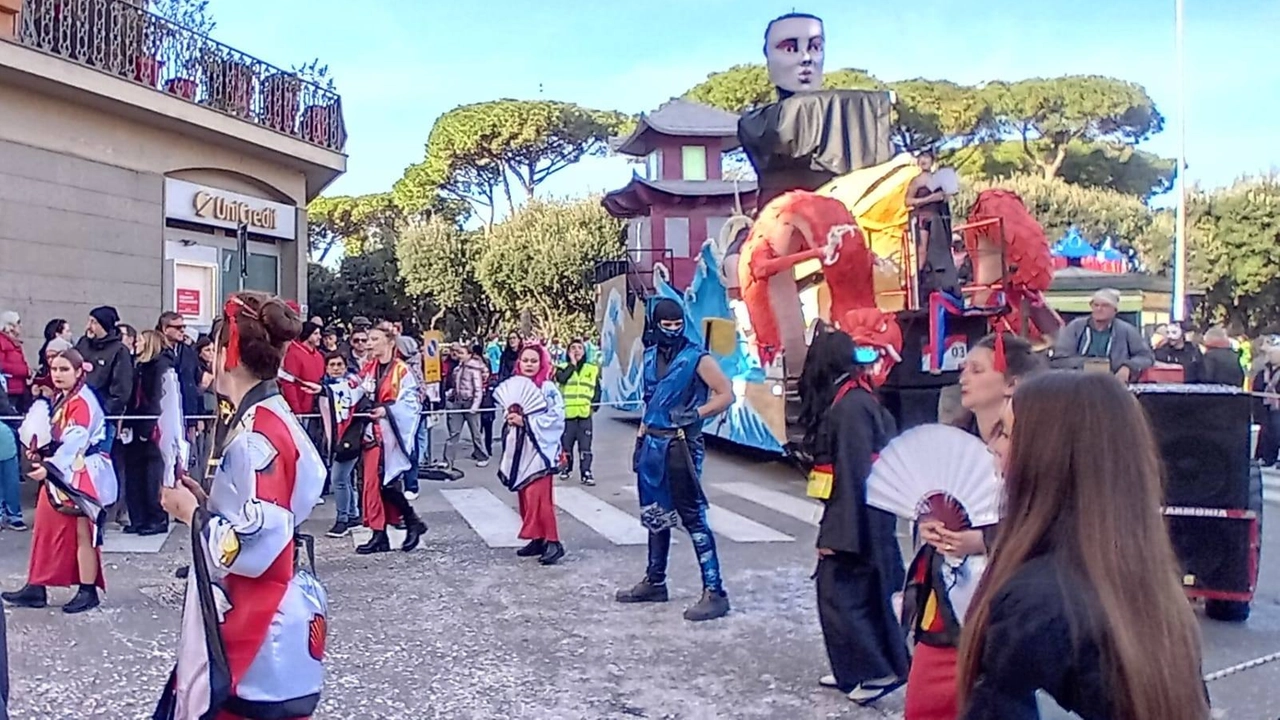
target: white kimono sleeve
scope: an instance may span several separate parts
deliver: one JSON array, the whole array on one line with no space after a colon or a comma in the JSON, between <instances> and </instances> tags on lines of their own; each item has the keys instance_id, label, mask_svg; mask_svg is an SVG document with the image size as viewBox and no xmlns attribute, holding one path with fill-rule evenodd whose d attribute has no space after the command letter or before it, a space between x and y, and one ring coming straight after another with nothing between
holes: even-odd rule
<instances>
[{"instance_id":1,"label":"white kimono sleeve","mask_svg":"<svg viewBox=\"0 0 1280 720\"><path fill-rule=\"evenodd\" d=\"M274 452L265 438L251 433L240 442L233 443L224 455L216 482L229 485L226 495L220 493L218 507L214 509L203 532L209 555L217 568L228 573L249 577L257 577L263 574L294 541L294 514L290 510L256 498L257 470L266 465L264 453Z\"/></svg>"},{"instance_id":2,"label":"white kimono sleeve","mask_svg":"<svg viewBox=\"0 0 1280 720\"><path fill-rule=\"evenodd\" d=\"M545 455L554 462L559 455L558 451L565 425L565 412L563 399L554 380L548 380L541 388L547 403L547 409L525 418L530 425L529 429L535 438L538 445Z\"/></svg>"},{"instance_id":3,"label":"white kimono sleeve","mask_svg":"<svg viewBox=\"0 0 1280 720\"><path fill-rule=\"evenodd\" d=\"M396 439L398 444L401 439L410 446L399 448L407 457L413 450L412 445L415 441L418 424L421 419L422 404L419 397L418 384L414 375L409 371L401 380L398 395L393 404L387 408L388 412L394 419L398 435ZM384 438L386 433L384 427Z\"/></svg>"},{"instance_id":4,"label":"white kimono sleeve","mask_svg":"<svg viewBox=\"0 0 1280 720\"><path fill-rule=\"evenodd\" d=\"M53 456L49 458L46 462L55 468L67 484L72 483L73 469L77 458L83 456L90 446L90 434L88 428L75 424L69 424L62 428L59 438L60 444Z\"/></svg>"}]
</instances>

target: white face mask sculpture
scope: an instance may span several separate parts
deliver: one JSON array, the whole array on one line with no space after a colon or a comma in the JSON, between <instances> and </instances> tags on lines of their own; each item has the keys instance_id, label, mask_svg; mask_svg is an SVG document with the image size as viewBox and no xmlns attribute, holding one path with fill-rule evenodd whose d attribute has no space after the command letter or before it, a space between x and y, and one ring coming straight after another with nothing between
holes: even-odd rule
<instances>
[{"instance_id":1,"label":"white face mask sculpture","mask_svg":"<svg viewBox=\"0 0 1280 720\"><path fill-rule=\"evenodd\" d=\"M778 88L781 98L799 92L818 90L822 88L825 39L822 20L814 16L802 14L788 14L773 20L766 29L764 50L770 81Z\"/></svg>"}]
</instances>

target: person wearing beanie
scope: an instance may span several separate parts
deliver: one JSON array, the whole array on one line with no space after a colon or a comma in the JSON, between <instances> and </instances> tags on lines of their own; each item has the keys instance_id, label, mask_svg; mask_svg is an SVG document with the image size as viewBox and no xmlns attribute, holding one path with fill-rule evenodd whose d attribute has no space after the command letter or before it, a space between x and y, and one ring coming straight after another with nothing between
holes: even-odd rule
<instances>
[{"instance_id":1,"label":"person wearing beanie","mask_svg":"<svg viewBox=\"0 0 1280 720\"><path fill-rule=\"evenodd\" d=\"M1117 317L1120 301L1120 291L1110 288L1096 290L1090 302L1090 315L1072 320L1058 335L1051 357L1052 366L1059 369L1106 370L1112 372L1123 382L1136 382L1143 371L1154 365L1155 357L1148 341L1135 326Z\"/></svg>"},{"instance_id":2,"label":"person wearing beanie","mask_svg":"<svg viewBox=\"0 0 1280 720\"><path fill-rule=\"evenodd\" d=\"M731 608L723 585L714 537L706 519L707 502L701 486L701 471L705 450L702 428L705 420L728 409L734 398L731 384L715 360L704 349L686 337L684 308L677 301L664 297L654 304L646 323L646 345L643 368L645 408L634 455L642 524L649 532L646 577L633 587L617 591L615 598L620 603L666 602L669 598L666 577L672 530L679 522L688 532L702 574L703 589L702 598L683 613L687 621L713 620L727 614Z\"/></svg>"},{"instance_id":3,"label":"person wearing beanie","mask_svg":"<svg viewBox=\"0 0 1280 720\"><path fill-rule=\"evenodd\" d=\"M119 329L120 316L113 306L100 306L90 311L84 335L77 344L76 349L91 368L86 375L85 384L94 392L108 417L122 415L132 394L134 380L132 354L122 341ZM111 447L116 434L117 422L107 422L107 447Z\"/></svg>"}]
</instances>

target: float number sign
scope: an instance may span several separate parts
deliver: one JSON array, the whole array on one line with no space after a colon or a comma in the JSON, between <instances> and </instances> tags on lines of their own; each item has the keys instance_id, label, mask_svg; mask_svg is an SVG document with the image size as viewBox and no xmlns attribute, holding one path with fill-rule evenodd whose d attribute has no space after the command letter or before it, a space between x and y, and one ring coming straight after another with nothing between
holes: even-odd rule
<instances>
[{"instance_id":1,"label":"float number sign","mask_svg":"<svg viewBox=\"0 0 1280 720\"><path fill-rule=\"evenodd\" d=\"M945 372L952 372L961 370L967 355L967 338L962 335L948 336L943 342L945 350L942 356L941 370ZM932 352L932 348L926 344L921 354L921 372L929 372L929 358Z\"/></svg>"}]
</instances>

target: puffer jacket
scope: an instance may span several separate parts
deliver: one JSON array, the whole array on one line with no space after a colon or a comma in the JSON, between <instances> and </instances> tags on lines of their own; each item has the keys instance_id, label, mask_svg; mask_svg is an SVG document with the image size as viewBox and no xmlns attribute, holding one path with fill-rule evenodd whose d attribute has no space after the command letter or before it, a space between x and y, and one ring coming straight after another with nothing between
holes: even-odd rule
<instances>
[{"instance_id":1,"label":"puffer jacket","mask_svg":"<svg viewBox=\"0 0 1280 720\"><path fill-rule=\"evenodd\" d=\"M30 368L24 355L21 342L4 333L0 333L0 373L6 377L5 390L8 395L22 395L25 391L27 382L31 375Z\"/></svg>"}]
</instances>

